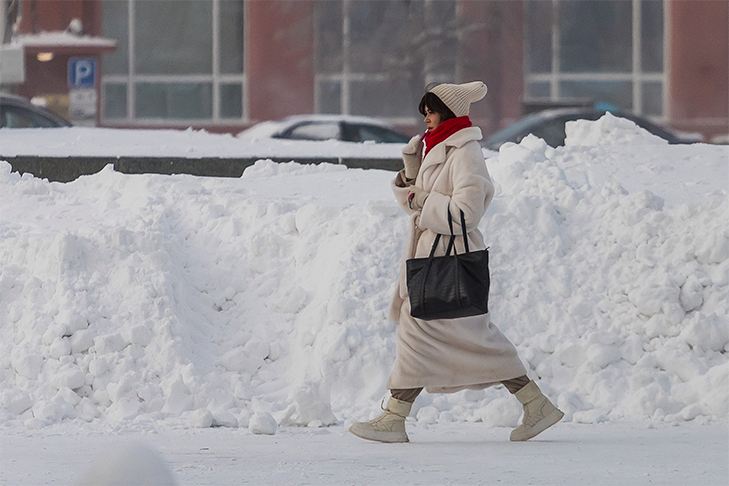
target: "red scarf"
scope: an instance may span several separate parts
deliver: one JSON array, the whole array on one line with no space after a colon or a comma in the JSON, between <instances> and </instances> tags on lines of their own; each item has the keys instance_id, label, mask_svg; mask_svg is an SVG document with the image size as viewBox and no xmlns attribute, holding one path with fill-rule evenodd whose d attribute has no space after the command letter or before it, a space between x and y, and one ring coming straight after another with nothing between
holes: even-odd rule
<instances>
[{"instance_id":1,"label":"red scarf","mask_svg":"<svg viewBox=\"0 0 729 486\"><path fill-rule=\"evenodd\" d=\"M463 116L446 120L441 123L434 129L426 132L422 137L425 148L423 157L437 144L445 140L453 134L458 131L472 126L472 122L468 116Z\"/></svg>"}]
</instances>

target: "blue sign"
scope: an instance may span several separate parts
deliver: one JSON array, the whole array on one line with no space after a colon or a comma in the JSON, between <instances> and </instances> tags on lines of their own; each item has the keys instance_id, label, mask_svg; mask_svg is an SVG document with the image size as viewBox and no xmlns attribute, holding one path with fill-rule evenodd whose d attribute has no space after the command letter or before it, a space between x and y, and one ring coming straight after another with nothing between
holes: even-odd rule
<instances>
[{"instance_id":1,"label":"blue sign","mask_svg":"<svg viewBox=\"0 0 729 486\"><path fill-rule=\"evenodd\" d=\"M85 88L94 88L96 84L96 59L92 58L71 58L68 62L68 85L70 89Z\"/></svg>"}]
</instances>

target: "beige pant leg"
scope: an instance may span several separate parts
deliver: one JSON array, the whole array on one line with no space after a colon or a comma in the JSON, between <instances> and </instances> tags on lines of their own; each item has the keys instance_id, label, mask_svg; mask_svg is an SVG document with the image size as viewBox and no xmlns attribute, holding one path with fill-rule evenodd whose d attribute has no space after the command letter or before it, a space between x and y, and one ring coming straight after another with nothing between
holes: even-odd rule
<instances>
[{"instance_id":1,"label":"beige pant leg","mask_svg":"<svg viewBox=\"0 0 729 486\"><path fill-rule=\"evenodd\" d=\"M421 392L424 388L416 388L412 389L394 389L390 390L392 397L398 400L410 403L413 403L417 397Z\"/></svg>"},{"instance_id":2,"label":"beige pant leg","mask_svg":"<svg viewBox=\"0 0 729 486\"><path fill-rule=\"evenodd\" d=\"M522 376L512 379L506 380L501 382L508 390L512 394L514 394L530 382L529 378L525 375Z\"/></svg>"}]
</instances>

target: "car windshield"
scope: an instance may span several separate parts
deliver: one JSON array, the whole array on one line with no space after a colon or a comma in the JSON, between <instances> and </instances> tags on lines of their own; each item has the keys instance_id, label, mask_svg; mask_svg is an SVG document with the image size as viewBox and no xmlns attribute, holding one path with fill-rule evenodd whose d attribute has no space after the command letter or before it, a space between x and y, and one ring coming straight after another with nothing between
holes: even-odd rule
<instances>
[{"instance_id":1,"label":"car windshield","mask_svg":"<svg viewBox=\"0 0 729 486\"><path fill-rule=\"evenodd\" d=\"M378 143L408 143L409 137L387 128L373 125L357 124L345 123L345 135L344 139L348 141L359 142L370 141Z\"/></svg>"},{"instance_id":2,"label":"car windshield","mask_svg":"<svg viewBox=\"0 0 729 486\"><path fill-rule=\"evenodd\" d=\"M339 123L331 122L324 122L322 123L304 123L296 126L289 130L282 138L287 138L301 140L315 140L320 141L340 138L340 128Z\"/></svg>"},{"instance_id":3,"label":"car windshield","mask_svg":"<svg viewBox=\"0 0 729 486\"><path fill-rule=\"evenodd\" d=\"M2 106L0 109L0 123L3 128L40 128L57 127L58 123L40 114L24 108L15 106Z\"/></svg>"},{"instance_id":4,"label":"car windshield","mask_svg":"<svg viewBox=\"0 0 729 486\"><path fill-rule=\"evenodd\" d=\"M489 147L493 145L498 146L517 137L522 132L528 129L532 126L540 119L540 115L533 115L522 119L505 128L494 133L487 138L486 143Z\"/></svg>"},{"instance_id":5,"label":"car windshield","mask_svg":"<svg viewBox=\"0 0 729 486\"><path fill-rule=\"evenodd\" d=\"M566 122L583 119L590 120L597 120L606 112L600 111L589 112L540 114L532 115L522 119L488 137L486 141L486 146L496 149L501 145L507 142L520 143L523 138L530 134L534 135L542 139L552 147L558 147L564 145L566 136L565 127Z\"/></svg>"}]
</instances>

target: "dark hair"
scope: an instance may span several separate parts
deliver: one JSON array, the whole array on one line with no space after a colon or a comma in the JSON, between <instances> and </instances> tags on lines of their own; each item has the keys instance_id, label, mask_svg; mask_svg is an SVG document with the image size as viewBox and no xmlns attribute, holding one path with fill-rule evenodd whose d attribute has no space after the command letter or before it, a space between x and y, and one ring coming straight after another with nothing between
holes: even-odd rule
<instances>
[{"instance_id":1,"label":"dark hair","mask_svg":"<svg viewBox=\"0 0 729 486\"><path fill-rule=\"evenodd\" d=\"M432 112L438 113L443 121L457 117L445 104L438 96L431 92L426 92L419 103L418 110L424 117L426 114L426 108Z\"/></svg>"}]
</instances>

